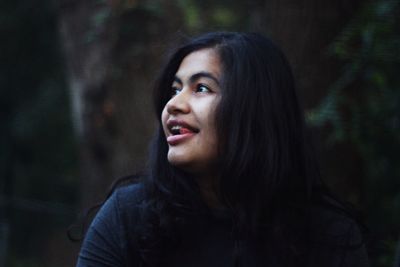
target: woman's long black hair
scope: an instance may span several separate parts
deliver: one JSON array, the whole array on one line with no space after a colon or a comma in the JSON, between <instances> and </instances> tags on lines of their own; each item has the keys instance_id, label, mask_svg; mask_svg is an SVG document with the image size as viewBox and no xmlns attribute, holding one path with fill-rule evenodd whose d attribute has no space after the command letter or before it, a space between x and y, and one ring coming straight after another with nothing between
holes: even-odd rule
<instances>
[{"instance_id":1,"label":"woman's long black hair","mask_svg":"<svg viewBox=\"0 0 400 267\"><path fill-rule=\"evenodd\" d=\"M165 244L178 236L174 228L178 222L184 223L186 216L202 205L199 190L194 180L169 164L167 157L168 148L160 120L162 111L171 96L171 85L182 60L190 53L201 49L210 48L215 49L219 56L223 66L222 89L222 97L216 111L217 140L219 141L220 177L217 194L221 202L234 213L234 231L236 243L236 257L240 258L240 244L247 238L263 233L270 233L282 244L292 245L289 239L295 239L291 232L300 233L290 227L292 219L298 222L304 219L311 200L313 189L320 183L315 161L311 163L311 152L305 140L303 115L298 103L292 74L288 63L281 51L269 40L257 34L217 32L209 33L190 41L173 53L156 83L154 95L154 103L159 126L152 145L149 163L149 174L145 182L147 205L144 225L148 225L147 229L140 229L143 260L151 264L150 259L165 257ZM292 237L286 240L285 233ZM306 226L305 221L299 225Z\"/></svg>"},{"instance_id":2,"label":"woman's long black hair","mask_svg":"<svg viewBox=\"0 0 400 267\"><path fill-rule=\"evenodd\" d=\"M144 265L156 266L161 264L169 252L166 248L174 249L179 242L179 226L185 224L185 220L205 205L201 198L200 190L194 179L170 164L167 159L168 146L161 126L161 112L171 96L171 85L182 60L189 54L195 51L207 48L215 49L223 65L222 86L222 97L215 114L219 157L218 163L220 174L216 191L220 202L233 213L233 233L236 243L234 256L236 264L240 266L241 247L244 242L251 239L262 244L267 239L273 243L283 266L289 265L298 266L305 264L310 243L310 212L316 204L327 202L328 193L320 179L318 164L306 133L304 118L296 93L294 80L290 66L280 49L268 39L258 34L252 33L218 32L206 34L191 40L176 50L170 57L157 79L154 94L154 103L159 126L151 145L147 175L143 182L145 192L142 221L137 232L141 257ZM340 203L331 205L341 207Z\"/></svg>"}]
</instances>

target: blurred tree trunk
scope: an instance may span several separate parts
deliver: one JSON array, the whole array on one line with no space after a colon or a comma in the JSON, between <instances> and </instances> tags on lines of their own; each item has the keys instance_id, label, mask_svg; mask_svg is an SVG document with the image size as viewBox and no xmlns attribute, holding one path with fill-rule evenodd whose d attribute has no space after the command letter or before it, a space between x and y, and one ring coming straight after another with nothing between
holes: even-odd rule
<instances>
[{"instance_id":1,"label":"blurred tree trunk","mask_svg":"<svg viewBox=\"0 0 400 267\"><path fill-rule=\"evenodd\" d=\"M60 5L60 27L69 73L69 81L74 123L80 149L81 175L81 205L86 207L102 199L113 179L138 171L143 166L149 138L155 126L150 97L151 85L150 81L154 78L164 48L163 43L165 37L170 35L171 28L177 23L179 16L170 15L177 10L166 1L159 2L157 10L147 8L138 1L97 1L93 0L85 1L63 0ZM169 13L167 24L163 19L164 13Z\"/></svg>"},{"instance_id":2,"label":"blurred tree trunk","mask_svg":"<svg viewBox=\"0 0 400 267\"><path fill-rule=\"evenodd\" d=\"M95 21L104 18L96 18L97 14L109 12L110 7L94 3L99 1L72 1L64 0L60 6L60 21L62 40L65 50L65 55L69 73L69 85L73 115L73 121L78 139L80 152L81 188L81 200L85 205L99 199L111 177L111 160L114 153L112 145L114 139L113 130L114 120L107 108L111 103L109 90L110 82L109 72L112 48L115 42L115 33L116 21L111 19L107 21Z\"/></svg>"},{"instance_id":3,"label":"blurred tree trunk","mask_svg":"<svg viewBox=\"0 0 400 267\"><path fill-rule=\"evenodd\" d=\"M304 1L290 0L255 0L254 9L250 28L266 33L282 47L293 67L301 98L306 110L314 107L319 104L328 91L329 87L339 76L342 65L329 54L329 47L363 2L362 0L348 1L344 0L332 1L308 0ZM316 142L318 146L324 149L319 153L324 156L321 160L324 179L340 194L356 202L360 199L362 184L361 159L352 144L341 144L327 149L325 141L329 129L324 129L317 136L322 139Z\"/></svg>"}]
</instances>

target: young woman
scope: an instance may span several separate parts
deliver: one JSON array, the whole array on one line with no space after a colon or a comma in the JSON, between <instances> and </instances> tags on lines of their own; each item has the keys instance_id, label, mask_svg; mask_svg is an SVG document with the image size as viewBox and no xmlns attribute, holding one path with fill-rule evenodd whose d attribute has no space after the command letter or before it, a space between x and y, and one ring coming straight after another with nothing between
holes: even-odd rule
<instances>
[{"instance_id":1,"label":"young woman","mask_svg":"<svg viewBox=\"0 0 400 267\"><path fill-rule=\"evenodd\" d=\"M368 266L363 240L356 222L344 206L329 194L320 179L317 163L306 135L303 115L299 105L291 70L282 52L268 39L258 34L219 32L206 34L188 42L173 53L157 81L154 97L159 127L152 143L147 174L139 182L117 188L104 204L93 221L86 235L79 257L77 266L173 266L177 267L266 266L276 267L295 266L331 267L342 266Z\"/></svg>"}]
</instances>

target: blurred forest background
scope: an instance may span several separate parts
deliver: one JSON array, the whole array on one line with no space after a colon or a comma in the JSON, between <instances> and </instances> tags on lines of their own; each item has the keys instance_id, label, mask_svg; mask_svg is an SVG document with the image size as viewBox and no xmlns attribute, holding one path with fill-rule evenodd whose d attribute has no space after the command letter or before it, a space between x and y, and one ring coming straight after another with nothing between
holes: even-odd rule
<instances>
[{"instance_id":1,"label":"blurred forest background","mask_svg":"<svg viewBox=\"0 0 400 267\"><path fill-rule=\"evenodd\" d=\"M340 0L336 1L326 0L202 0L0 0L0 110L0 266L15 267L53 267L74 266L79 246L67 239L66 230L83 210L102 199L114 179L140 170L144 164L148 142L155 125L150 96L152 83L167 50L183 37L214 30L257 31L270 36L283 48L293 67L309 124L314 130L325 180L340 196L352 202L363 212L371 232L368 238L372 266L387 267L394 265L396 248L400 235L400 0Z\"/></svg>"}]
</instances>

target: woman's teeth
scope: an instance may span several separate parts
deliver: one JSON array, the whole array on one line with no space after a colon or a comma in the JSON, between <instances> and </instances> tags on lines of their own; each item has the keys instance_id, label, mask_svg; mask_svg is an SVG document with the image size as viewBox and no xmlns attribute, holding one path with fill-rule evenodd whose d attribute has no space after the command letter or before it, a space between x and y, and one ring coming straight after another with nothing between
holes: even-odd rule
<instances>
[{"instance_id":1,"label":"woman's teeth","mask_svg":"<svg viewBox=\"0 0 400 267\"><path fill-rule=\"evenodd\" d=\"M192 133L193 131L187 128L183 127L179 125L176 125L170 128L172 129L170 130L173 135L184 134L188 133Z\"/></svg>"},{"instance_id":2,"label":"woman's teeth","mask_svg":"<svg viewBox=\"0 0 400 267\"><path fill-rule=\"evenodd\" d=\"M174 135L180 134L180 130L182 127L178 125L171 127L171 133Z\"/></svg>"}]
</instances>

